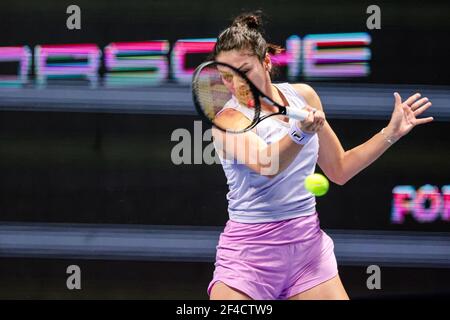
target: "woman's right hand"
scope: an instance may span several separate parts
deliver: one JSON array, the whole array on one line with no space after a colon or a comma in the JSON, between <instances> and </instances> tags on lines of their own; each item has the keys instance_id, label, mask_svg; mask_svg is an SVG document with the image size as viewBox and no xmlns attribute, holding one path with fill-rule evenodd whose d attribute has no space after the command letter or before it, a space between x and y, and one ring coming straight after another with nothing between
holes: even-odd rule
<instances>
[{"instance_id":1,"label":"woman's right hand","mask_svg":"<svg viewBox=\"0 0 450 320\"><path fill-rule=\"evenodd\" d=\"M323 126L325 122L325 116L324 112L321 111L306 105L305 109L309 111L309 113L306 119L298 122L298 127L303 131L306 133L310 133L311 134L319 132Z\"/></svg>"}]
</instances>

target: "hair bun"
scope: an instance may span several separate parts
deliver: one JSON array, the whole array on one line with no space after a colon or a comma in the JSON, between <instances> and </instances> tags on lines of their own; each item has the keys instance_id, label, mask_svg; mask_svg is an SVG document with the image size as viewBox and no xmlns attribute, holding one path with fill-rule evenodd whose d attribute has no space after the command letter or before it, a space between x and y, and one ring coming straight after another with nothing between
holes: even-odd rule
<instances>
[{"instance_id":1,"label":"hair bun","mask_svg":"<svg viewBox=\"0 0 450 320\"><path fill-rule=\"evenodd\" d=\"M262 26L262 20L261 15L258 11L254 13L248 13L242 14L235 18L233 22L232 26L238 26L245 27L249 29L260 30Z\"/></svg>"}]
</instances>

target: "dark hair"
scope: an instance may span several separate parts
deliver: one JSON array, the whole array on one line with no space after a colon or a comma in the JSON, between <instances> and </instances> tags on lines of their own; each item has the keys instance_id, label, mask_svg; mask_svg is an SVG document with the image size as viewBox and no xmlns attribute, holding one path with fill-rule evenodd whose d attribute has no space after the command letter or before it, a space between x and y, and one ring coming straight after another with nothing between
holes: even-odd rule
<instances>
[{"instance_id":1,"label":"dark hair","mask_svg":"<svg viewBox=\"0 0 450 320\"><path fill-rule=\"evenodd\" d=\"M278 54L284 50L282 47L268 43L266 41L263 36L262 19L262 11L256 11L251 13L245 13L240 15L235 18L230 27L221 32L214 47L211 59L215 59L222 51L239 50L248 50L262 62L264 60L266 53L273 54Z\"/></svg>"}]
</instances>

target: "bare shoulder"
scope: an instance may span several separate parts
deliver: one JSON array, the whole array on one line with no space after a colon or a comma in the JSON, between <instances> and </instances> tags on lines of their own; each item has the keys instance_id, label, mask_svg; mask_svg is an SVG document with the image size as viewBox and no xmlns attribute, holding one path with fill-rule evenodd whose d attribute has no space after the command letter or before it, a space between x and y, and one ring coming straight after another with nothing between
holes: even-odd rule
<instances>
[{"instance_id":1,"label":"bare shoulder","mask_svg":"<svg viewBox=\"0 0 450 320\"><path fill-rule=\"evenodd\" d=\"M315 107L319 109L322 109L319 96L318 95L314 89L309 85L304 83L294 83L296 84L291 84L296 91L300 95L306 100L307 104Z\"/></svg>"},{"instance_id":2,"label":"bare shoulder","mask_svg":"<svg viewBox=\"0 0 450 320\"><path fill-rule=\"evenodd\" d=\"M304 83L294 83L290 85L292 85L296 91L306 98L311 96L316 95L316 93L314 89L309 85Z\"/></svg>"}]
</instances>

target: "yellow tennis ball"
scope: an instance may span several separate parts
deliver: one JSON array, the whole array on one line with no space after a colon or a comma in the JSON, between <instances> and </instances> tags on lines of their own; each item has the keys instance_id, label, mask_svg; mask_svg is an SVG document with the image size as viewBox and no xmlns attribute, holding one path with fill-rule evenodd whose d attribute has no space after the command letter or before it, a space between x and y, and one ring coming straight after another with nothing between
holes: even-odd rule
<instances>
[{"instance_id":1,"label":"yellow tennis ball","mask_svg":"<svg viewBox=\"0 0 450 320\"><path fill-rule=\"evenodd\" d=\"M329 188L329 182L326 177L321 174L315 173L306 177L305 182L305 188L310 192L316 196L321 196L327 193L327 192Z\"/></svg>"}]
</instances>

